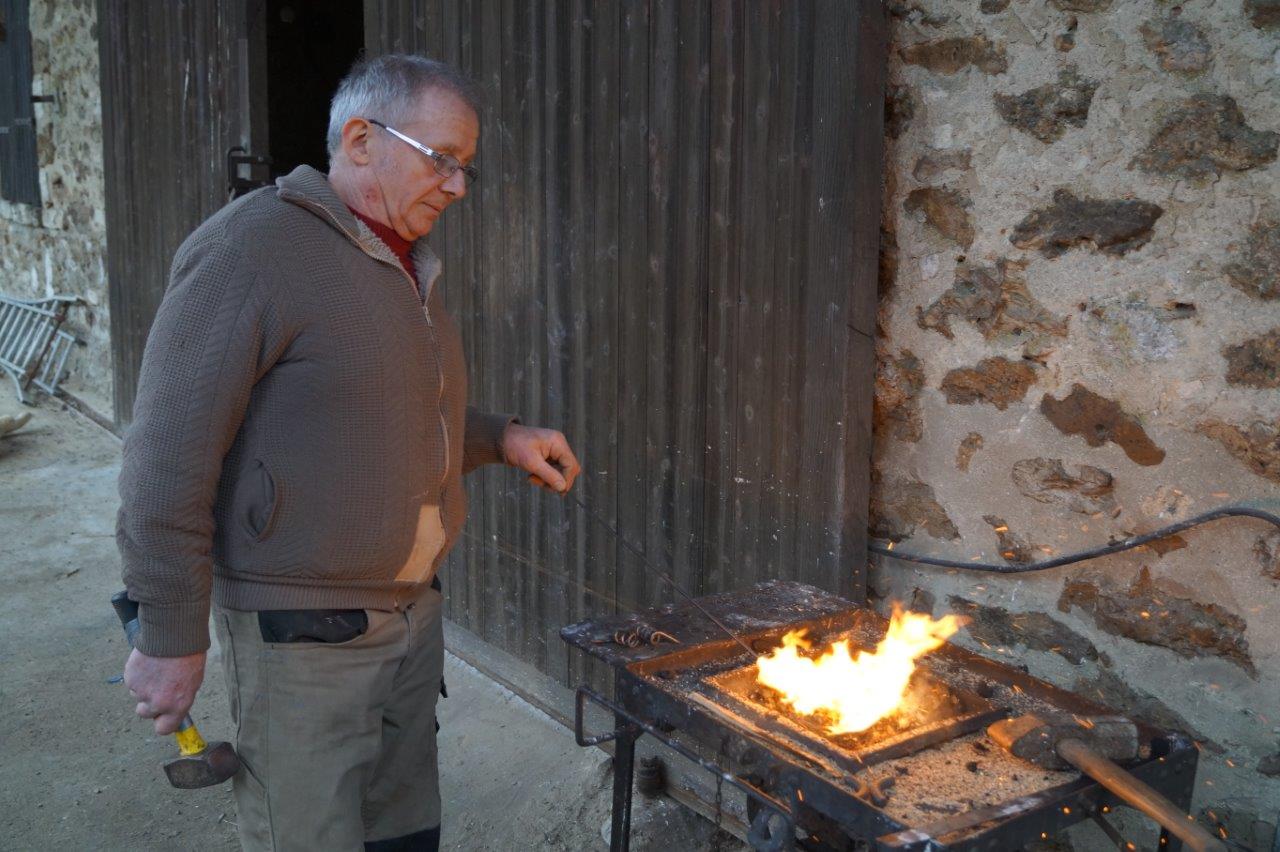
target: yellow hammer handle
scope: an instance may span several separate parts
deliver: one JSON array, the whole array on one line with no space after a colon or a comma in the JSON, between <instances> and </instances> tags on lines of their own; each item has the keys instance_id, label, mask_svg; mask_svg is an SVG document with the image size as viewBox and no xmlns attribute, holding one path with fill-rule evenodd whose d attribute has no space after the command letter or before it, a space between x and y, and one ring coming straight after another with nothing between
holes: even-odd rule
<instances>
[{"instance_id":1,"label":"yellow hammer handle","mask_svg":"<svg viewBox=\"0 0 1280 852\"><path fill-rule=\"evenodd\" d=\"M179 729L174 735L183 756L189 756L201 753L205 750L206 744L192 720L187 715Z\"/></svg>"}]
</instances>

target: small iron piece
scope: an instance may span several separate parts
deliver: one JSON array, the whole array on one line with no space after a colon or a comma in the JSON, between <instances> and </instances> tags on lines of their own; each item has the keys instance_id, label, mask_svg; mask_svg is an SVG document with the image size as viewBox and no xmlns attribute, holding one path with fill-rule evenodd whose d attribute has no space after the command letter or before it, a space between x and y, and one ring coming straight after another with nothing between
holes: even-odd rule
<instances>
[{"instance_id":1,"label":"small iron piece","mask_svg":"<svg viewBox=\"0 0 1280 852\"><path fill-rule=\"evenodd\" d=\"M570 493L566 496L584 511L592 519L609 531L615 539L635 555L645 567L665 582L704 617L750 654L754 655L755 651L739 636L731 630L718 618L714 615L696 598L685 590L668 575L648 559L643 552L621 535L617 528L588 506L574 494ZM674 642L674 638L664 634L669 639Z\"/></svg>"},{"instance_id":2,"label":"small iron piece","mask_svg":"<svg viewBox=\"0 0 1280 852\"><path fill-rule=\"evenodd\" d=\"M637 648L643 645L655 645L665 642L673 644L680 644L679 640L664 631L658 630L643 622L638 622L630 626L617 630L613 635L613 640L616 644L630 648Z\"/></svg>"},{"instance_id":3,"label":"small iron piece","mask_svg":"<svg viewBox=\"0 0 1280 852\"><path fill-rule=\"evenodd\" d=\"M888 802L890 789L894 786L896 779L892 776L887 775L876 779L857 778L858 786L854 795L878 808L883 808Z\"/></svg>"}]
</instances>

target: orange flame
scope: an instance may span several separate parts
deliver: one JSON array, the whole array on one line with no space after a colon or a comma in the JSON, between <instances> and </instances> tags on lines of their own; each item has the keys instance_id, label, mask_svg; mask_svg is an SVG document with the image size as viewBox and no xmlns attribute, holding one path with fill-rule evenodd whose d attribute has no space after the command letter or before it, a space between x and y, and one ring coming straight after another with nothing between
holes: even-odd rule
<instances>
[{"instance_id":1,"label":"orange flame","mask_svg":"<svg viewBox=\"0 0 1280 852\"><path fill-rule=\"evenodd\" d=\"M941 646L964 622L959 616L948 615L936 621L927 615L902 611L895 607L886 635L873 652L851 652L848 640L836 642L816 659L801 655L799 650L811 647L803 631L788 632L783 638L782 646L757 659L758 681L782 694L782 700L803 715L825 710L834 721L827 728L832 735L864 731L896 709L903 701L917 659Z\"/></svg>"}]
</instances>

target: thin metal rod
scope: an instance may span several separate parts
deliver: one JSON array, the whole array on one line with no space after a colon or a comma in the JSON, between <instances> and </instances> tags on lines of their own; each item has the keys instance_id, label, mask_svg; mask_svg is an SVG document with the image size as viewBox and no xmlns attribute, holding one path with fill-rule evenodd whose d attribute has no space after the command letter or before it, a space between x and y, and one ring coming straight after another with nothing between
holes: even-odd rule
<instances>
[{"instance_id":1,"label":"thin metal rod","mask_svg":"<svg viewBox=\"0 0 1280 852\"><path fill-rule=\"evenodd\" d=\"M591 518L608 530L620 543L634 554L650 571L663 580L706 618L754 657L759 655L756 651L705 608L667 574L647 559L641 551L626 540L612 524L589 507L574 494L568 493L568 498L584 511Z\"/></svg>"}]
</instances>

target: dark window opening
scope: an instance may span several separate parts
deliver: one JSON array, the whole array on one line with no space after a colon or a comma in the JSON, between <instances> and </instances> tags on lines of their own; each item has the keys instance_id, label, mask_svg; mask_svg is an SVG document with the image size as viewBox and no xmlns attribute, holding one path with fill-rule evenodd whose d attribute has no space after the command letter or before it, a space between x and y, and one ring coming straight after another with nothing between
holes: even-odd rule
<instances>
[{"instance_id":1,"label":"dark window opening","mask_svg":"<svg viewBox=\"0 0 1280 852\"><path fill-rule=\"evenodd\" d=\"M310 165L322 171L328 171L328 160L325 140L330 100L338 84L363 49L363 4L346 0L268 0L267 11L268 138L272 177L288 173L299 165Z\"/></svg>"},{"instance_id":2,"label":"dark window opening","mask_svg":"<svg viewBox=\"0 0 1280 852\"><path fill-rule=\"evenodd\" d=\"M0 0L0 197L10 201L34 205L40 204L36 142L36 130L32 92L31 36L29 27L28 0Z\"/></svg>"}]
</instances>

